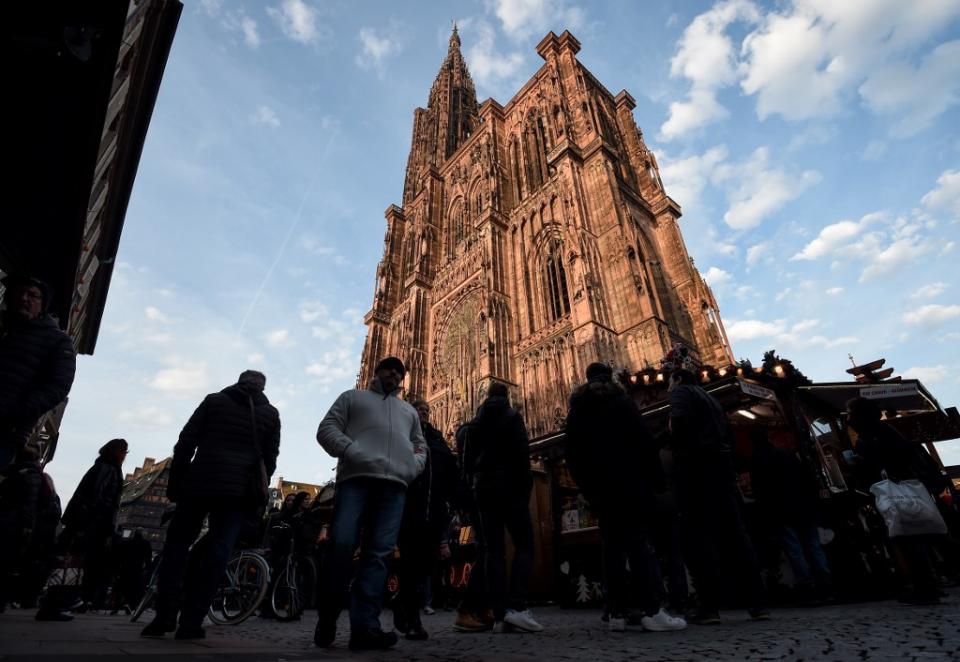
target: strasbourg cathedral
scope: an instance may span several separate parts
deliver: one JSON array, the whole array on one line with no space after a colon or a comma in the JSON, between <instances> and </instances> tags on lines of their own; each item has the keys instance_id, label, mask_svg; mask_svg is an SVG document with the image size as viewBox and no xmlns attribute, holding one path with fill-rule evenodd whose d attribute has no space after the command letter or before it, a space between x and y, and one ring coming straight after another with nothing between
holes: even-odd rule
<instances>
[{"instance_id":1,"label":"strasbourg cathedral","mask_svg":"<svg viewBox=\"0 0 960 662\"><path fill-rule=\"evenodd\" d=\"M551 32L536 47L545 63L505 106L490 98L479 105L455 26L447 55L432 86L426 108L416 108L401 207L392 204L386 211L387 228L372 308L364 318L368 329L358 383L366 385L379 358L398 355L408 367L405 394L424 396L431 405L431 422L447 435L473 416L492 381L507 383L513 403L522 410L532 439L561 430L571 390L584 381L585 366L597 360L634 371L657 365L676 343L683 343L700 364L727 365L734 361L713 295L689 257L679 228L680 206L664 192L655 157L647 147L631 113L636 101L625 90L614 96L575 58L581 43L566 30L560 37Z\"/></svg>"}]
</instances>

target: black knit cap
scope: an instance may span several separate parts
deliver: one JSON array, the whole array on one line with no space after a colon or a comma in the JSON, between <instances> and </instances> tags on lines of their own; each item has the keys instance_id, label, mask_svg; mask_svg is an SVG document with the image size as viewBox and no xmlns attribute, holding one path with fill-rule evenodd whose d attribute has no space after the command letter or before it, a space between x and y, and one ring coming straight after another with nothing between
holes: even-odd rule
<instances>
[{"instance_id":1,"label":"black knit cap","mask_svg":"<svg viewBox=\"0 0 960 662\"><path fill-rule=\"evenodd\" d=\"M589 365L586 370L586 376L589 382L590 381L603 378L612 378L613 371L611 367L606 364L598 362L594 362Z\"/></svg>"},{"instance_id":2,"label":"black knit cap","mask_svg":"<svg viewBox=\"0 0 960 662\"><path fill-rule=\"evenodd\" d=\"M378 372L382 369L393 369L400 373L402 377L406 373L406 369L402 361L396 357L391 356L382 359L377 364L375 368L375 372Z\"/></svg>"},{"instance_id":3,"label":"black knit cap","mask_svg":"<svg viewBox=\"0 0 960 662\"><path fill-rule=\"evenodd\" d=\"M49 307L51 300L51 290L49 285L44 281L31 275L17 274L13 274L5 277L1 281L8 292L13 293L17 288L31 287L35 287L40 290L43 299L42 306L43 312L46 312Z\"/></svg>"}]
</instances>

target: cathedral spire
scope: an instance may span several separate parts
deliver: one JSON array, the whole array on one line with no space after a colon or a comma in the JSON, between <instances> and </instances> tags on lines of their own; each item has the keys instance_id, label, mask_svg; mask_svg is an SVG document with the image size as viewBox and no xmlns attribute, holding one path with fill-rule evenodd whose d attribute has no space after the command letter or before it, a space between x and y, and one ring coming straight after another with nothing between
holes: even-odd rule
<instances>
[{"instance_id":1,"label":"cathedral spire","mask_svg":"<svg viewBox=\"0 0 960 662\"><path fill-rule=\"evenodd\" d=\"M426 109L419 109L415 112L413 138L408 165L404 197L405 204L417 192L417 181L423 168L431 165L439 167L468 139L479 123L479 111L474 84L461 50L461 41L456 23L454 21L447 53L431 88Z\"/></svg>"}]
</instances>

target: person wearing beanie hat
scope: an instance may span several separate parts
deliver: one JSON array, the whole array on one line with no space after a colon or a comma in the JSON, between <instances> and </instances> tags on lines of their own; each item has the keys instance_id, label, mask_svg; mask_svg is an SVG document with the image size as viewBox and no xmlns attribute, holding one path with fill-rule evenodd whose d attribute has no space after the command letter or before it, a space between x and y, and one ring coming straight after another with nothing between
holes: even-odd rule
<instances>
[{"instance_id":1,"label":"person wearing beanie hat","mask_svg":"<svg viewBox=\"0 0 960 662\"><path fill-rule=\"evenodd\" d=\"M46 312L50 299L49 287L42 281L34 277L10 276L3 280L5 309L0 317L0 416L0 470L11 464L19 451L26 443L32 430L43 415L66 399L74 379L76 364L75 352L70 337L60 329L55 319Z\"/></svg>"},{"instance_id":2,"label":"person wearing beanie hat","mask_svg":"<svg viewBox=\"0 0 960 662\"><path fill-rule=\"evenodd\" d=\"M262 516L267 504L270 479L275 470L280 445L281 427L279 412L269 401L265 393L266 375L254 370L245 370L239 376L237 382L205 397L183 428L173 450L165 496L177 505L168 528L159 568L158 589L155 619L140 632L143 637L161 637L175 629L177 639L205 639L203 622L245 521ZM195 580L183 582L188 573L188 558L192 560L199 554L198 561L203 570ZM194 546L206 519L207 523L206 546Z\"/></svg>"},{"instance_id":3,"label":"person wearing beanie hat","mask_svg":"<svg viewBox=\"0 0 960 662\"><path fill-rule=\"evenodd\" d=\"M360 545L360 558L350 597L350 648L354 650L379 650L392 647L397 641L396 632L383 632L380 621L387 577L386 560L392 556L397 540L405 504L407 487L423 471L427 457L427 446L417 411L408 403L397 397L405 372L404 363L398 357L386 357L376 364L375 377L366 389L350 389L339 396L318 426L317 440L326 452L337 459L336 494L331 532L331 546L327 554L323 579L325 600L320 607L314 638L316 646L328 648L336 639L336 623L350 585L354 553Z\"/></svg>"}]
</instances>

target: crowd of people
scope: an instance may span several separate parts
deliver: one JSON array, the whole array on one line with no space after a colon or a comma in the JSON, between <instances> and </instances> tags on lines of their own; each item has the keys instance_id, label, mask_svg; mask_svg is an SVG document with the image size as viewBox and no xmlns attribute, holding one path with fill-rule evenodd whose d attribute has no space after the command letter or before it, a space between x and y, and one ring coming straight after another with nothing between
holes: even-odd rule
<instances>
[{"instance_id":1,"label":"crowd of people","mask_svg":"<svg viewBox=\"0 0 960 662\"><path fill-rule=\"evenodd\" d=\"M406 368L398 357L381 359L367 388L342 392L319 424L316 440L337 461L335 501L318 580L315 645L328 648L336 639L340 611L348 607L351 650L380 650L396 645L399 633L414 641L430 637L420 616L437 562L450 556L451 523L470 521L477 549L452 627L459 632L538 632L543 629L527 605L535 549L530 504L533 486L527 429L506 385L492 382L473 418L459 427L451 444L431 422L427 401L399 399ZM605 363L592 363L571 397L564 440L566 465L599 523L606 623L612 633L634 624L655 633L720 622L720 607L741 604L754 621L771 618L756 548L747 530L734 465L732 434L725 411L688 370L677 368L669 380L669 439L666 446L653 438L635 404ZM114 610L138 602L152 554L142 535L118 539L117 520L128 442L115 438L104 445L61 516L59 499L27 436L39 417L66 397L74 371L72 350L44 312L48 296L42 282L27 278L8 285L0 348L0 529L0 610L9 602L31 607L42 592L56 553L82 557L82 583L76 604L57 603L49 594L37 613L40 620L66 620L74 607L106 608L108 587ZM243 528L264 515L280 448L280 415L265 395L266 376L246 369L235 383L205 397L184 427L173 450L166 496L175 505L159 564L155 617L141 632L146 637L204 638L203 621ZM794 453L773 446L760 429L754 433L749 467L754 498L775 526L799 587L818 600L830 600L834 582L816 529L816 484ZM944 488L942 474L886 423L874 402L857 398L848 404L848 424L857 434L856 452L871 478L920 479L934 495ZM938 601L938 588L924 537L895 538L895 548L909 587L903 601L928 604ZM394 552L399 549L399 594L393 602L393 627L384 629L381 619ZM307 511L307 493L294 496L269 521L295 526ZM697 603L689 610L688 571ZM189 560L200 571L184 582ZM193 545L206 529L202 554Z\"/></svg>"}]
</instances>

